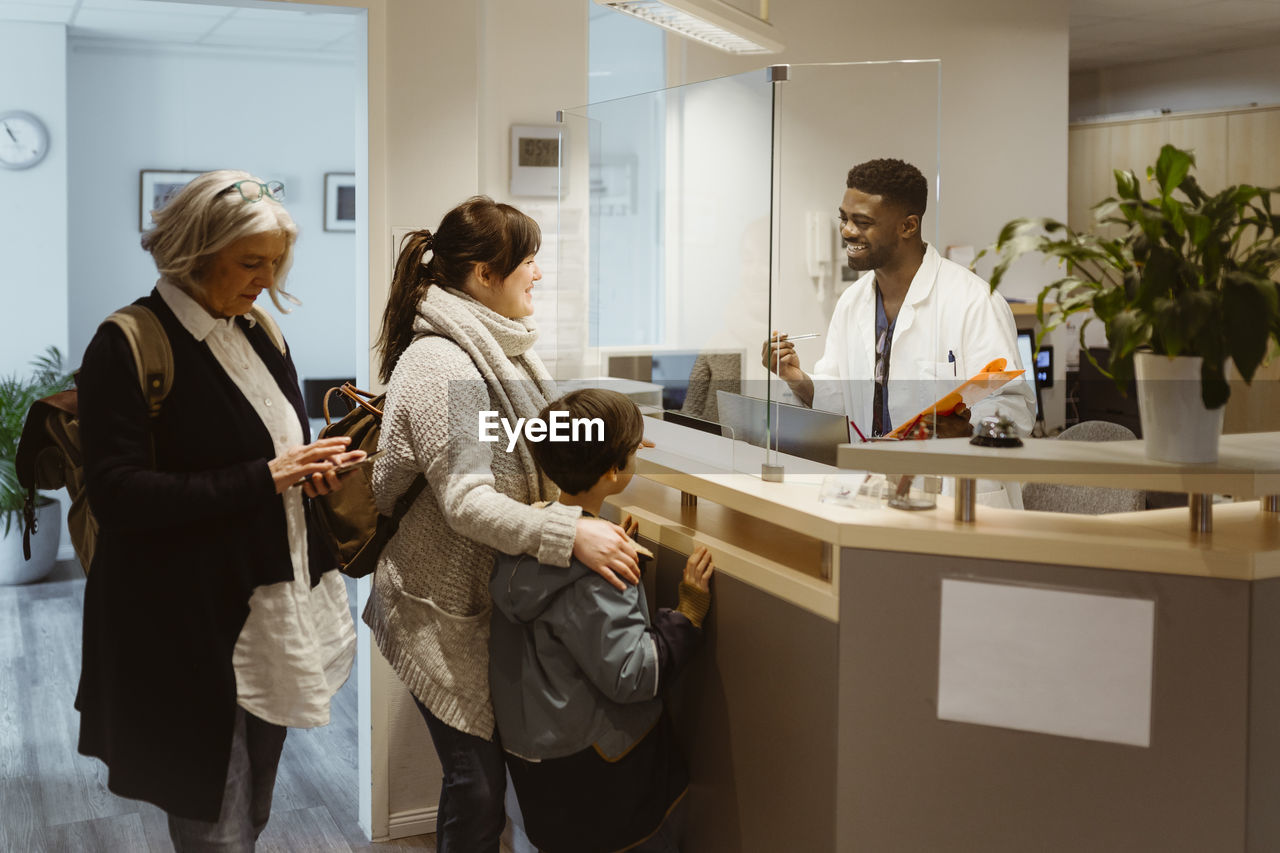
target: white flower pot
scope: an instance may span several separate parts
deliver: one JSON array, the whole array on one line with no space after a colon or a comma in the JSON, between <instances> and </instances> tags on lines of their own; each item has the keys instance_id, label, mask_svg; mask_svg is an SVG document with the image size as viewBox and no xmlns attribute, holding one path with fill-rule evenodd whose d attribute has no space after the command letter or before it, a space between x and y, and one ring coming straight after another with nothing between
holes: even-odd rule
<instances>
[{"instance_id":1,"label":"white flower pot","mask_svg":"<svg viewBox=\"0 0 1280 853\"><path fill-rule=\"evenodd\" d=\"M0 586L30 583L44 579L52 570L56 561L61 535L61 505L56 499L38 502L36 509L38 532L31 537L32 554L30 561L24 560L21 535L17 518L13 518L8 535L0 535ZM0 520L0 534L4 532Z\"/></svg>"},{"instance_id":2,"label":"white flower pot","mask_svg":"<svg viewBox=\"0 0 1280 853\"><path fill-rule=\"evenodd\" d=\"M1222 431L1224 407L1211 410L1205 408L1202 399L1200 374L1202 358L1188 356L1170 357L1141 351L1135 355L1135 372L1140 416L1146 456L1154 460L1184 463L1211 463L1217 461L1219 440Z\"/></svg>"}]
</instances>

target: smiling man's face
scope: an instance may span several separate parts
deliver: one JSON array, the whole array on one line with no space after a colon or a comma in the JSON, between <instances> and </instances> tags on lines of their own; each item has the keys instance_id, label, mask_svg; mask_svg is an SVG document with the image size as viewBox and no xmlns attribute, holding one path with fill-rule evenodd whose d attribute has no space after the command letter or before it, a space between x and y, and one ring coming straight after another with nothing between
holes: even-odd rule
<instances>
[{"instance_id":1,"label":"smiling man's face","mask_svg":"<svg viewBox=\"0 0 1280 853\"><path fill-rule=\"evenodd\" d=\"M861 271L875 270L889 263L895 257L902 239L910 232L903 229L909 218L899 207L887 203L882 195L872 195L850 187L845 192L839 211L841 224L840 233L845 246L847 261L850 268Z\"/></svg>"}]
</instances>

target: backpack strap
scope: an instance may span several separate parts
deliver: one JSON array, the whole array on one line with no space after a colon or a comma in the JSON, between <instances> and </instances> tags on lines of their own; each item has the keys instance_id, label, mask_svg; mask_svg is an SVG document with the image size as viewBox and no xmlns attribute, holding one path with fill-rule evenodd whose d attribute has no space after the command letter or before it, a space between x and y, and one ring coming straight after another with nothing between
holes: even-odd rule
<instances>
[{"instance_id":1,"label":"backpack strap","mask_svg":"<svg viewBox=\"0 0 1280 853\"><path fill-rule=\"evenodd\" d=\"M255 304L252 308L249 316L262 326L271 341L282 355L286 353L286 344L282 332L274 318L262 307Z\"/></svg>"},{"instance_id":2,"label":"backpack strap","mask_svg":"<svg viewBox=\"0 0 1280 853\"><path fill-rule=\"evenodd\" d=\"M159 413L161 404L171 389L173 380L174 364L170 342L163 326L154 312L142 305L133 304L120 309L107 317L104 322L111 322L123 331L132 351L138 374L139 383L147 402L150 417L155 418Z\"/></svg>"}]
</instances>

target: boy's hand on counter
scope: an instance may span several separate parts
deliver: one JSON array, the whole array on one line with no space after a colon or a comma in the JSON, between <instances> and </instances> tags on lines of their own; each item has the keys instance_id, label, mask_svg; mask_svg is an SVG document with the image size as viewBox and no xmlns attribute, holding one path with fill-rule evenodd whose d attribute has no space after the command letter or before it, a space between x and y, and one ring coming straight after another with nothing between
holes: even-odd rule
<instances>
[{"instance_id":1,"label":"boy's hand on counter","mask_svg":"<svg viewBox=\"0 0 1280 853\"><path fill-rule=\"evenodd\" d=\"M679 597L676 611L686 616L694 626L700 628L710 605L710 584L714 569L711 556L706 546L698 546L687 561L679 590Z\"/></svg>"},{"instance_id":2,"label":"boy's hand on counter","mask_svg":"<svg viewBox=\"0 0 1280 853\"><path fill-rule=\"evenodd\" d=\"M698 546L687 560L682 580L683 584L688 584L701 591L709 594L710 588L710 579L714 571L714 565L708 549L704 546Z\"/></svg>"},{"instance_id":3,"label":"boy's hand on counter","mask_svg":"<svg viewBox=\"0 0 1280 853\"><path fill-rule=\"evenodd\" d=\"M633 538L637 535L639 527L639 521L629 514L622 519L622 527L628 536Z\"/></svg>"}]
</instances>

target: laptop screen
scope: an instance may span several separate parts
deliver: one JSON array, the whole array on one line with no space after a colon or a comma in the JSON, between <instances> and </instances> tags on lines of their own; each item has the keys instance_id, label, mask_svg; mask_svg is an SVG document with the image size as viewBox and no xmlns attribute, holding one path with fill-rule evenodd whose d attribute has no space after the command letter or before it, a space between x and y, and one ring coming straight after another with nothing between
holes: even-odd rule
<instances>
[{"instance_id":1,"label":"laptop screen","mask_svg":"<svg viewBox=\"0 0 1280 853\"><path fill-rule=\"evenodd\" d=\"M829 465L836 465L838 445L849 441L848 423L844 415L772 401L773 417L769 419L765 400L718 389L717 394L720 423L730 431L724 433L738 440L764 447L769 437L780 452ZM767 423L772 422L772 436L767 436Z\"/></svg>"}]
</instances>

